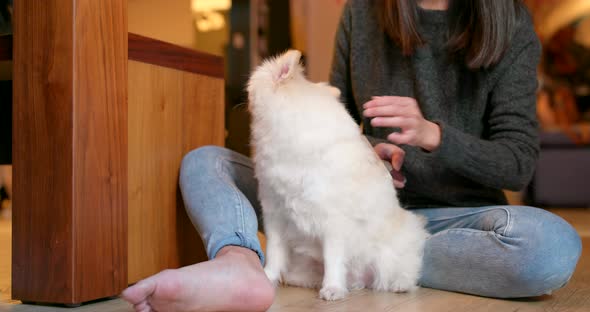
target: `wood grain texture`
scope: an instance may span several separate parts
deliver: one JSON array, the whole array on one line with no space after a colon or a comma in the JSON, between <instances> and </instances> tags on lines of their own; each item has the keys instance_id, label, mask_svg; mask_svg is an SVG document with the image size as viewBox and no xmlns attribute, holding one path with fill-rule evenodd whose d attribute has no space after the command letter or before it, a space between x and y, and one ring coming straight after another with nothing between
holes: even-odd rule
<instances>
[{"instance_id":1,"label":"wood grain texture","mask_svg":"<svg viewBox=\"0 0 590 312\"><path fill-rule=\"evenodd\" d=\"M12 295L17 298L51 301L54 297L71 301L73 292L72 223L72 178L73 162L71 158L73 134L71 130L73 119L72 95L73 91L73 56L72 27L73 7L56 1L29 1L16 1L14 18L13 109L13 211ZM47 287L48 280L53 280L52 287ZM51 19L60 14L64 19Z\"/></svg>"},{"instance_id":2,"label":"wood grain texture","mask_svg":"<svg viewBox=\"0 0 590 312\"><path fill-rule=\"evenodd\" d=\"M161 66L165 67L178 69L182 71L209 76L217 78L224 78L223 58L209 54L178 46L165 42L135 34L129 32L129 59L132 60Z\"/></svg>"},{"instance_id":3,"label":"wood grain texture","mask_svg":"<svg viewBox=\"0 0 590 312\"><path fill-rule=\"evenodd\" d=\"M74 302L82 302L108 296L118 295L127 285L127 182L127 69L128 49L127 26L127 1L105 0L97 1L75 0L74 69L74 94L73 181L75 190L73 195L74 223Z\"/></svg>"},{"instance_id":4,"label":"wood grain texture","mask_svg":"<svg viewBox=\"0 0 590 312\"><path fill-rule=\"evenodd\" d=\"M126 175L126 71L127 47L126 2L117 0L90 1L76 0L20 0L15 2L14 33L13 167L14 173L12 298L29 301L59 303L77 303L118 294L126 285L126 225L127 184Z\"/></svg>"},{"instance_id":5,"label":"wood grain texture","mask_svg":"<svg viewBox=\"0 0 590 312\"><path fill-rule=\"evenodd\" d=\"M224 78L223 58L198 51L177 46L169 43L146 37L136 34L128 33L128 51L129 59L170 68L175 68L184 71L211 76L218 78ZM13 35L4 35L0 37L0 61L5 60L11 60L13 52Z\"/></svg>"},{"instance_id":6,"label":"wood grain texture","mask_svg":"<svg viewBox=\"0 0 590 312\"><path fill-rule=\"evenodd\" d=\"M197 147L210 144L223 146L224 138L224 83L221 79L129 60L129 277L129 282L132 283L167 268L174 268L205 260L206 256L199 237L185 212L178 186L178 177L181 160L186 153Z\"/></svg>"},{"instance_id":7,"label":"wood grain texture","mask_svg":"<svg viewBox=\"0 0 590 312\"><path fill-rule=\"evenodd\" d=\"M12 35L2 35L4 36L0 36L0 61L11 60L12 58L13 48L13 39Z\"/></svg>"}]
</instances>

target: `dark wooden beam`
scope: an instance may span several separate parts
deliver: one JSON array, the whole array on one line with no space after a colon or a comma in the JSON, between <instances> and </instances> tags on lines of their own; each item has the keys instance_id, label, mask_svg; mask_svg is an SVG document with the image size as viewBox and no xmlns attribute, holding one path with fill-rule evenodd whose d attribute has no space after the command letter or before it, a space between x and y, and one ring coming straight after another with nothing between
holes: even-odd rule
<instances>
[{"instance_id":1,"label":"dark wooden beam","mask_svg":"<svg viewBox=\"0 0 590 312\"><path fill-rule=\"evenodd\" d=\"M224 78L223 58L194 50L177 46L172 44L154 39L131 33L129 33L129 60L156 65L169 68L177 69L182 71L205 75L218 78Z\"/></svg>"}]
</instances>

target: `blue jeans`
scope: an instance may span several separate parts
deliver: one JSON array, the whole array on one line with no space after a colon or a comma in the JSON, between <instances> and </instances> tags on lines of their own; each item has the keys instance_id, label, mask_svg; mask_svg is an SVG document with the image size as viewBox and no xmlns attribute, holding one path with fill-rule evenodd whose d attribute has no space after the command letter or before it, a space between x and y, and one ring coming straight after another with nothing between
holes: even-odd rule
<instances>
[{"instance_id":1,"label":"blue jeans","mask_svg":"<svg viewBox=\"0 0 590 312\"><path fill-rule=\"evenodd\" d=\"M563 219L542 209L523 206L493 206L469 208L439 208L413 209L415 213L425 216L428 220L427 229L432 235L426 243L420 286L498 298L532 297L549 293L565 285L573 273L581 252L581 240L575 230ZM257 236L261 223L261 208L257 198L257 184L250 159L225 148L209 146L194 150L184 157L180 173L180 185L187 212L202 238L210 258L214 258L219 250L225 246L232 245L245 247L255 251L264 264L264 256Z\"/></svg>"}]
</instances>

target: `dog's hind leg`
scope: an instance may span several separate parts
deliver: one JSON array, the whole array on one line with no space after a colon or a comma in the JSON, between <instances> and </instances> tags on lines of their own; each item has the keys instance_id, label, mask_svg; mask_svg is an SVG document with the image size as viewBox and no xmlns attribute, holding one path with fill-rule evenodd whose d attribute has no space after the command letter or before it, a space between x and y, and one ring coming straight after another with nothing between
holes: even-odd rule
<instances>
[{"instance_id":1,"label":"dog's hind leg","mask_svg":"<svg viewBox=\"0 0 590 312\"><path fill-rule=\"evenodd\" d=\"M288 272L283 275L283 281L285 284L298 287L318 289L322 286L323 272L323 263L320 262L308 257L303 256L299 256L295 259L292 259Z\"/></svg>"},{"instance_id":2,"label":"dog's hind leg","mask_svg":"<svg viewBox=\"0 0 590 312\"><path fill-rule=\"evenodd\" d=\"M390 254L379 258L383 260L379 263L374 263L374 280L371 288L381 291L395 292L397 293L411 291L417 289L416 285L419 277L419 273L421 265L419 257L414 261L399 255L394 255Z\"/></svg>"}]
</instances>

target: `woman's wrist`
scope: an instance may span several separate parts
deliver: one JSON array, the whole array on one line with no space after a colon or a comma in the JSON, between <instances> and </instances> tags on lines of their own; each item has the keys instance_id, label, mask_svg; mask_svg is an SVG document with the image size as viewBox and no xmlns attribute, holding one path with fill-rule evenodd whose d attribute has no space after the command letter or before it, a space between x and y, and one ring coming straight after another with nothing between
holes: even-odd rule
<instances>
[{"instance_id":1,"label":"woman's wrist","mask_svg":"<svg viewBox=\"0 0 590 312\"><path fill-rule=\"evenodd\" d=\"M440 146L441 140L441 130L439 125L433 122L426 121L427 129L425 137L420 147L426 151L431 152L435 150Z\"/></svg>"}]
</instances>

